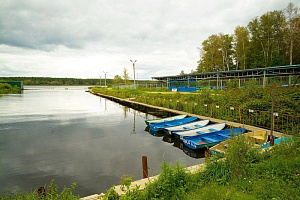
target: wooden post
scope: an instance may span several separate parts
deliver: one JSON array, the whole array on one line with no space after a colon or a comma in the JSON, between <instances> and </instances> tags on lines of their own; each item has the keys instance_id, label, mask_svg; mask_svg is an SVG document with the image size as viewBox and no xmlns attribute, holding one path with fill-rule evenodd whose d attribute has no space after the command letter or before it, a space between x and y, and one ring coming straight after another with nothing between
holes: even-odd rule
<instances>
[{"instance_id":1,"label":"wooden post","mask_svg":"<svg viewBox=\"0 0 300 200\"><path fill-rule=\"evenodd\" d=\"M143 156L142 159L142 164L143 174L143 178L148 178L148 171L147 160L147 156Z\"/></svg>"},{"instance_id":2,"label":"wooden post","mask_svg":"<svg viewBox=\"0 0 300 200\"><path fill-rule=\"evenodd\" d=\"M274 144L274 138L273 134L274 124L274 90L273 88L272 95L272 102L271 117L271 124L270 139L270 146L273 146ZM273 143L273 144L271 143L272 141Z\"/></svg>"}]
</instances>

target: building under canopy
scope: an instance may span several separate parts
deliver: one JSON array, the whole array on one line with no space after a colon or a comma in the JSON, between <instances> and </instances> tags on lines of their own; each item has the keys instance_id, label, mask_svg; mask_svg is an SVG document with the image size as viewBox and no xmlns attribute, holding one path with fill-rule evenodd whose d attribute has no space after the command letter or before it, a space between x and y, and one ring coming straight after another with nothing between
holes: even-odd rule
<instances>
[{"instance_id":1,"label":"building under canopy","mask_svg":"<svg viewBox=\"0 0 300 200\"><path fill-rule=\"evenodd\" d=\"M264 87L268 85L276 82L277 84L279 83L283 86L291 86L297 84L300 74L300 64L296 65L292 65L271 67L240 70L225 71L221 71L202 73L193 73L181 75L170 76L152 77L154 79L160 82L171 90L176 91L194 91L202 88L219 89L223 89L230 85L234 83L240 87L244 87L247 81L252 80L256 80L258 85Z\"/></svg>"}]
</instances>

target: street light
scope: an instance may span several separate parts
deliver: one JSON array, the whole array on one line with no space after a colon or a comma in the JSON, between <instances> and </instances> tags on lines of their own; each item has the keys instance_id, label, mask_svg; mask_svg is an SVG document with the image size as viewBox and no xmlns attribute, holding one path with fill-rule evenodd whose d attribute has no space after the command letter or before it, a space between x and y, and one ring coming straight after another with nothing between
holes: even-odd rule
<instances>
[{"instance_id":1,"label":"street light","mask_svg":"<svg viewBox=\"0 0 300 200\"><path fill-rule=\"evenodd\" d=\"M101 76L99 76L100 78L99 85L101 89Z\"/></svg>"},{"instance_id":2,"label":"street light","mask_svg":"<svg viewBox=\"0 0 300 200\"><path fill-rule=\"evenodd\" d=\"M105 75L105 88L106 86L106 74L109 72L104 72L103 70L103 72Z\"/></svg>"},{"instance_id":3,"label":"street light","mask_svg":"<svg viewBox=\"0 0 300 200\"><path fill-rule=\"evenodd\" d=\"M136 90L135 77L135 62L137 62L137 60L134 61L134 62L131 60L130 60L133 64L134 78L134 87Z\"/></svg>"}]
</instances>

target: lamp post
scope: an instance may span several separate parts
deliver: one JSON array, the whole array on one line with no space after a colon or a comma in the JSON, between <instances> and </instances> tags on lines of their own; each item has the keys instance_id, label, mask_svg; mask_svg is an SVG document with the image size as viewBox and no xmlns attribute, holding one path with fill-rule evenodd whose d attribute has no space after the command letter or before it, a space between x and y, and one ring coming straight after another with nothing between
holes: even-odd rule
<instances>
[{"instance_id":1,"label":"lamp post","mask_svg":"<svg viewBox=\"0 0 300 200\"><path fill-rule=\"evenodd\" d=\"M99 76L100 78L99 85L101 89L101 76Z\"/></svg>"},{"instance_id":2,"label":"lamp post","mask_svg":"<svg viewBox=\"0 0 300 200\"><path fill-rule=\"evenodd\" d=\"M137 60L134 61L134 62L131 60L130 60L133 64L134 78L134 89L136 89L135 78L135 62L137 62Z\"/></svg>"},{"instance_id":3,"label":"lamp post","mask_svg":"<svg viewBox=\"0 0 300 200\"><path fill-rule=\"evenodd\" d=\"M106 87L106 74L109 72L104 72L103 70L103 72L105 75L105 89Z\"/></svg>"}]
</instances>

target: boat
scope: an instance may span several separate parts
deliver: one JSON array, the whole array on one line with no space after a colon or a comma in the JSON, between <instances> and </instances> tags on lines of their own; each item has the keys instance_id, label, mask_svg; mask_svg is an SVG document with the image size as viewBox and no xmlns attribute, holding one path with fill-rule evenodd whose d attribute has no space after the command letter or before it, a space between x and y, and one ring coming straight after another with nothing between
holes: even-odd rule
<instances>
[{"instance_id":1,"label":"boat","mask_svg":"<svg viewBox=\"0 0 300 200\"><path fill-rule=\"evenodd\" d=\"M151 124L155 123L159 123L167 121L171 121L177 119L182 119L186 117L188 115L184 114L182 115L178 115L170 117L164 118L155 119L149 120L145 120L145 123L149 126Z\"/></svg>"},{"instance_id":2,"label":"boat","mask_svg":"<svg viewBox=\"0 0 300 200\"><path fill-rule=\"evenodd\" d=\"M175 138L183 140L182 139L185 137L194 136L206 133L210 133L212 132L219 131L225 128L226 124L227 123L217 123L215 124L209 125L204 127L192 130L183 131L177 132L173 132L173 136L174 134Z\"/></svg>"},{"instance_id":3,"label":"boat","mask_svg":"<svg viewBox=\"0 0 300 200\"><path fill-rule=\"evenodd\" d=\"M277 145L281 143L282 142L288 142L293 141L293 138L289 137L282 137L280 138L276 138L274 141L274 145ZM260 147L261 149L270 147L270 141L269 141L265 143L261 146Z\"/></svg>"},{"instance_id":4,"label":"boat","mask_svg":"<svg viewBox=\"0 0 300 200\"><path fill-rule=\"evenodd\" d=\"M268 138L267 133L266 131L254 131L256 132L252 132L246 133L242 135L252 147L259 147L266 142ZM223 155L226 153L226 149L227 149L231 141L231 139L224 141L210 148L210 151L214 154L219 154Z\"/></svg>"},{"instance_id":5,"label":"boat","mask_svg":"<svg viewBox=\"0 0 300 200\"><path fill-rule=\"evenodd\" d=\"M177 126L164 128L165 133L169 133L167 134L172 135L173 132L177 132L189 130L192 130L206 126L209 122L211 120L207 119L206 120L202 120L193 122L187 124L179 125Z\"/></svg>"},{"instance_id":6,"label":"boat","mask_svg":"<svg viewBox=\"0 0 300 200\"><path fill-rule=\"evenodd\" d=\"M227 129L210 133L203 134L195 136L187 137L186 136L183 140L184 145L192 149L197 149L214 146L214 145L231 138L232 135L236 135L244 133L247 130L243 128L234 128L232 129Z\"/></svg>"},{"instance_id":7,"label":"boat","mask_svg":"<svg viewBox=\"0 0 300 200\"><path fill-rule=\"evenodd\" d=\"M171 127L180 125L188 123L194 121L198 119L198 117L187 117L189 118L178 119L174 119L176 120L162 122L160 123L150 124L150 128L151 130L156 131L162 130L167 127Z\"/></svg>"}]
</instances>

